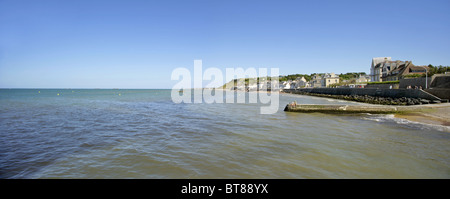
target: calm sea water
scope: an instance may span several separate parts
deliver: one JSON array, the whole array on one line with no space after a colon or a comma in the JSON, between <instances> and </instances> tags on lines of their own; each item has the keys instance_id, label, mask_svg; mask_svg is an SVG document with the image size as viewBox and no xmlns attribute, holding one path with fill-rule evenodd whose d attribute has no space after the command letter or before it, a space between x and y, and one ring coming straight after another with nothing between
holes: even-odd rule
<instances>
[{"instance_id":1,"label":"calm sea water","mask_svg":"<svg viewBox=\"0 0 450 199\"><path fill-rule=\"evenodd\" d=\"M288 103L295 100L301 104L353 104L348 102L298 95L280 94L280 111L271 115L259 115L261 104L174 104L170 97L170 90L33 89L0 89L0 178L7 178L450 178L450 135L446 127L419 124L395 118L391 115L332 115L316 113L305 114L284 112L283 108Z\"/></svg>"}]
</instances>

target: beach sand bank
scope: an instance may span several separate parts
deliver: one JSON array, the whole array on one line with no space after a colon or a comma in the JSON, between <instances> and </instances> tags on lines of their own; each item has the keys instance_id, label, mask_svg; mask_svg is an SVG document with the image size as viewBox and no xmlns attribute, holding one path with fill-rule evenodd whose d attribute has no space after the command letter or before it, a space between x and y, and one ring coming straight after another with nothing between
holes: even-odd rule
<instances>
[{"instance_id":1,"label":"beach sand bank","mask_svg":"<svg viewBox=\"0 0 450 199\"><path fill-rule=\"evenodd\" d=\"M422 105L417 105L415 106L419 106L424 108L421 110L406 113L396 114L395 115L396 118L400 118L420 123L430 124L435 125L450 126L450 106L449 102L444 104Z\"/></svg>"}]
</instances>

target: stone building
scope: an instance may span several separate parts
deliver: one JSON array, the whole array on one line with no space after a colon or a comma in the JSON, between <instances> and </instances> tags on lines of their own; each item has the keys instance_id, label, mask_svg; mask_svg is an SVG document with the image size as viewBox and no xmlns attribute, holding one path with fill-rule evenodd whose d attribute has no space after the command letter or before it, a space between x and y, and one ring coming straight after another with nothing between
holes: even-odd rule
<instances>
[{"instance_id":1,"label":"stone building","mask_svg":"<svg viewBox=\"0 0 450 199\"><path fill-rule=\"evenodd\" d=\"M339 83L339 76L335 75L337 74L331 73L326 73L323 77L323 81L322 86L324 87L328 87L333 84Z\"/></svg>"},{"instance_id":2,"label":"stone building","mask_svg":"<svg viewBox=\"0 0 450 199\"><path fill-rule=\"evenodd\" d=\"M311 87L317 88L318 87L322 87L322 75L318 74L317 74L313 76L312 77L311 81L310 83Z\"/></svg>"},{"instance_id":3,"label":"stone building","mask_svg":"<svg viewBox=\"0 0 450 199\"><path fill-rule=\"evenodd\" d=\"M339 76L333 73L326 73L324 74L317 74L313 76L310 83L311 87L327 87L331 85L332 84L339 83Z\"/></svg>"}]
</instances>

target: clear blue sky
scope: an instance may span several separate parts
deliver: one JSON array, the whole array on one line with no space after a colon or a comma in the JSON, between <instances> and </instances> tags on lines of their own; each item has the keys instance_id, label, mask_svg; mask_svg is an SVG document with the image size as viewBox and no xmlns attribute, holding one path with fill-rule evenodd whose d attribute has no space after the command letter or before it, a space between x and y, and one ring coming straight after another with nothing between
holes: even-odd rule
<instances>
[{"instance_id":1,"label":"clear blue sky","mask_svg":"<svg viewBox=\"0 0 450 199\"><path fill-rule=\"evenodd\" d=\"M450 0L427 0L351 1L343 0L317 1L231 1L227 0L181 1L162 0L158 1L69 0L59 0L0 0L0 88L170 88L178 82L170 80L172 70L178 67L193 69L193 59L203 59L203 68L217 67L225 71L225 67L278 67L281 74L328 72L342 73L351 72L369 72L372 57L390 56L395 60L412 60L415 65L450 65Z\"/></svg>"}]
</instances>

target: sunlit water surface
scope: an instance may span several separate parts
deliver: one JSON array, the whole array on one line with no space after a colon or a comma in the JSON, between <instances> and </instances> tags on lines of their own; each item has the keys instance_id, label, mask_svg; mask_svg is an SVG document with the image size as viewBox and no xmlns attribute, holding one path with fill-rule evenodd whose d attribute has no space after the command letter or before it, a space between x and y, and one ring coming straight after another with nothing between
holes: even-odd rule
<instances>
[{"instance_id":1,"label":"sunlit water surface","mask_svg":"<svg viewBox=\"0 0 450 199\"><path fill-rule=\"evenodd\" d=\"M292 113L283 111L285 105L295 100L300 104L354 104L349 102L299 95L281 94L278 113L266 115L260 114L260 107L269 105L257 103L174 104L171 99L170 90L34 89L1 89L0 94L0 178L7 178L450 178L450 136L446 127L421 124L395 118L391 115L371 115L367 114L341 115ZM246 95L239 91L236 95Z\"/></svg>"}]
</instances>

